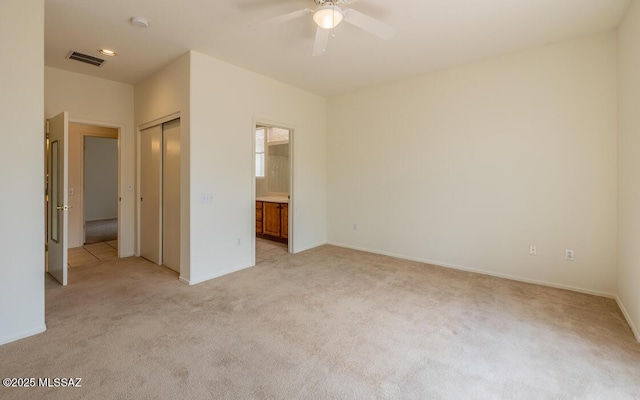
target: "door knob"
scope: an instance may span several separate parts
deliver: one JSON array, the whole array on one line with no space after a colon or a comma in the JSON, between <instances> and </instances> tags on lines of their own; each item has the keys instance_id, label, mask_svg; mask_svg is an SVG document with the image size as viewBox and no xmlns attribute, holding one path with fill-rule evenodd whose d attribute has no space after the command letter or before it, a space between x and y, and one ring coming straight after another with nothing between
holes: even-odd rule
<instances>
[{"instance_id":1,"label":"door knob","mask_svg":"<svg viewBox=\"0 0 640 400\"><path fill-rule=\"evenodd\" d=\"M61 210L65 211L71 209L72 207L73 206L64 205L62 206L58 206L57 205L56 210Z\"/></svg>"}]
</instances>

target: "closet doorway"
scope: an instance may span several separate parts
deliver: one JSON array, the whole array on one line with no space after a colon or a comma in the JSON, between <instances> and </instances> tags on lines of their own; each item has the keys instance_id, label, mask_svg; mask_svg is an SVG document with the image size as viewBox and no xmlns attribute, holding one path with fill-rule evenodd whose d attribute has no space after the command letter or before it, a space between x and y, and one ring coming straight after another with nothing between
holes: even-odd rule
<instances>
[{"instance_id":1,"label":"closet doorway","mask_svg":"<svg viewBox=\"0 0 640 400\"><path fill-rule=\"evenodd\" d=\"M140 255L150 261L170 268L180 274L180 119L176 119L147 128L140 131Z\"/></svg>"}]
</instances>

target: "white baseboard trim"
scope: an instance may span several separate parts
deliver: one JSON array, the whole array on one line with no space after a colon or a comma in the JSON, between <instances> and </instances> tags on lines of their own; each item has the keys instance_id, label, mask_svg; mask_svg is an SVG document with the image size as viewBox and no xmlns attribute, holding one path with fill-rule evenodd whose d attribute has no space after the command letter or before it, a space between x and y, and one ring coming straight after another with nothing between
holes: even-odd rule
<instances>
[{"instance_id":1,"label":"white baseboard trim","mask_svg":"<svg viewBox=\"0 0 640 400\"><path fill-rule=\"evenodd\" d=\"M293 253L293 254L297 254L308 250L316 248L329 243L325 242L323 242L318 244L317 244L299 248L296 248Z\"/></svg>"},{"instance_id":2,"label":"white baseboard trim","mask_svg":"<svg viewBox=\"0 0 640 400\"><path fill-rule=\"evenodd\" d=\"M248 265L246 266L230 268L226 270L216 272L212 274L202 277L187 279L182 276L179 277L179 281L189 285L194 285L213 279L235 272L248 268L255 266L256 265Z\"/></svg>"},{"instance_id":3,"label":"white baseboard trim","mask_svg":"<svg viewBox=\"0 0 640 400\"><path fill-rule=\"evenodd\" d=\"M615 299L626 320L632 331L635 338L639 343L640 341L640 332L636 326L635 325L630 315L627 311L622 301L619 297L620 296L615 296Z\"/></svg>"},{"instance_id":4,"label":"white baseboard trim","mask_svg":"<svg viewBox=\"0 0 640 400\"><path fill-rule=\"evenodd\" d=\"M39 326L39 327L6 337L0 338L0 346L8 343L12 342L32 336L46 331L46 324Z\"/></svg>"},{"instance_id":5,"label":"white baseboard trim","mask_svg":"<svg viewBox=\"0 0 640 400\"><path fill-rule=\"evenodd\" d=\"M384 252L356 246L352 246L334 242L328 242L327 244L350 249L388 256L401 259L412 261L469 272L522 282L578 292L588 294L615 299L616 295L611 293L577 287L532 279L506 274L499 273L456 265L437 261L406 256L389 252Z\"/></svg>"}]
</instances>

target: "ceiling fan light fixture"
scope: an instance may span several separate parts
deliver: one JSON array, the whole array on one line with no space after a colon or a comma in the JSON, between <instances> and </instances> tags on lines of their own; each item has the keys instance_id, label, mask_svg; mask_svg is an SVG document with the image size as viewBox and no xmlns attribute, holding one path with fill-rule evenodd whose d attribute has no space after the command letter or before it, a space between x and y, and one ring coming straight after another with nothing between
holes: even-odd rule
<instances>
[{"instance_id":1,"label":"ceiling fan light fixture","mask_svg":"<svg viewBox=\"0 0 640 400\"><path fill-rule=\"evenodd\" d=\"M333 29L343 20L344 16L342 10L338 7L331 4L327 4L322 6L314 13L313 18L316 23L320 28L327 29Z\"/></svg>"}]
</instances>

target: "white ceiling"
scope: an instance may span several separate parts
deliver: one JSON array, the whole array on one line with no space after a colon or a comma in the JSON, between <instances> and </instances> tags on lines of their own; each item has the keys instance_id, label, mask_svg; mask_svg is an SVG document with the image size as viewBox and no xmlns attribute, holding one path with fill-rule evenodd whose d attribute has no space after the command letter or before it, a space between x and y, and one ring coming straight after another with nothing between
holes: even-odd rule
<instances>
[{"instance_id":1,"label":"white ceiling","mask_svg":"<svg viewBox=\"0 0 640 400\"><path fill-rule=\"evenodd\" d=\"M194 50L313 92L328 96L421 74L430 71L463 64L525 48L616 28L632 0L360 0L345 8L353 8L397 28L397 33L389 42L379 39L346 23L340 24L334 31L325 55L316 58L311 55L315 31L311 15L276 25L252 29L248 25L296 10L315 7L313 0L46 0L45 33L45 65L112 80L134 84L187 51ZM70 49L97 56L97 48L112 48L119 54L99 68L64 59ZM145 29L132 26L129 21L132 16L145 16L151 25Z\"/></svg>"}]
</instances>

